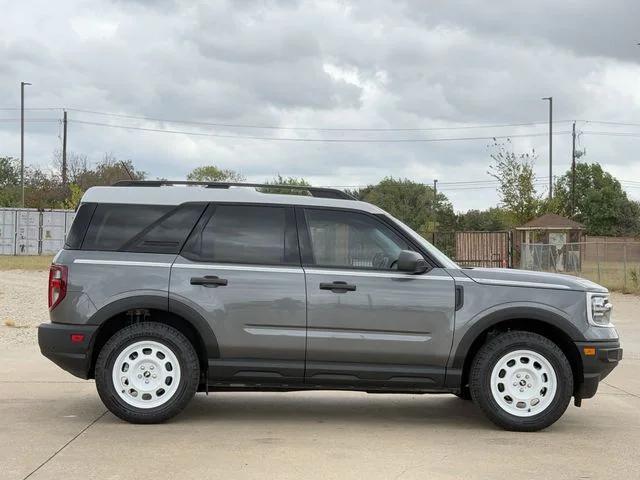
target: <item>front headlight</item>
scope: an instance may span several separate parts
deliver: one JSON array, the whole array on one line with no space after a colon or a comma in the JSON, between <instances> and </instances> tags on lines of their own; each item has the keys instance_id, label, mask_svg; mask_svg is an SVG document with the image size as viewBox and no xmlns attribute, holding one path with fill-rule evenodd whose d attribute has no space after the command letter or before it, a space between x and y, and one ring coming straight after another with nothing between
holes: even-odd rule
<instances>
[{"instance_id":1,"label":"front headlight","mask_svg":"<svg viewBox=\"0 0 640 480\"><path fill-rule=\"evenodd\" d=\"M612 305L609 301L609 294L605 293L587 292L587 317L590 324L599 327L612 327L611 318Z\"/></svg>"}]
</instances>

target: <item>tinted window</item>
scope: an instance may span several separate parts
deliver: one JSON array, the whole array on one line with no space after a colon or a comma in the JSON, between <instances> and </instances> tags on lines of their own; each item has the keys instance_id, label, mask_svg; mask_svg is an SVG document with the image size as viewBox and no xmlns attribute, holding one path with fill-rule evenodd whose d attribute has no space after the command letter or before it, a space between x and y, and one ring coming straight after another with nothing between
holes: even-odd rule
<instances>
[{"instance_id":1,"label":"tinted window","mask_svg":"<svg viewBox=\"0 0 640 480\"><path fill-rule=\"evenodd\" d=\"M287 234L287 209L280 207L220 205L215 207L213 214L202 230L191 237L185 247L185 255L196 260L216 262L237 263L273 264L291 263L286 260L290 249L291 236Z\"/></svg>"},{"instance_id":2,"label":"tinted window","mask_svg":"<svg viewBox=\"0 0 640 480\"><path fill-rule=\"evenodd\" d=\"M98 250L113 251L118 250L172 209L172 206L152 205L141 205L99 204L96 208L82 246L82 250Z\"/></svg>"},{"instance_id":3,"label":"tinted window","mask_svg":"<svg viewBox=\"0 0 640 480\"><path fill-rule=\"evenodd\" d=\"M327 210L318 210L306 209L305 214L309 231L315 265L324 266L334 266L352 269L357 268L383 270L395 268L398 257L401 250L410 250L411 248L402 238L381 222L367 215L358 213Z\"/></svg>"},{"instance_id":4,"label":"tinted window","mask_svg":"<svg viewBox=\"0 0 640 480\"><path fill-rule=\"evenodd\" d=\"M184 204L172 210L145 229L139 234L123 246L120 250L136 252L157 253L166 253L177 254L197 221L203 212L207 204Z\"/></svg>"},{"instance_id":5,"label":"tinted window","mask_svg":"<svg viewBox=\"0 0 640 480\"><path fill-rule=\"evenodd\" d=\"M80 249L83 240L92 216L97 205L93 203L81 204L65 240L65 248L70 249Z\"/></svg>"}]
</instances>

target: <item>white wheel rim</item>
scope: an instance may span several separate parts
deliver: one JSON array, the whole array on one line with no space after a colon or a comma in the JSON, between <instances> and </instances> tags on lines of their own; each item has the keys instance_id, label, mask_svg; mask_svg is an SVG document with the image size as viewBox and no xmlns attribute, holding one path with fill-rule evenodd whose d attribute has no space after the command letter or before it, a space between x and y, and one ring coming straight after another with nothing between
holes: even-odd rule
<instances>
[{"instance_id":1,"label":"white wheel rim","mask_svg":"<svg viewBox=\"0 0 640 480\"><path fill-rule=\"evenodd\" d=\"M168 402L176 392L180 381L180 365L174 353L167 346L155 341L140 341L126 347L117 358L113 366L112 379L114 387L120 398L133 407L148 409L160 406Z\"/></svg>"},{"instance_id":2,"label":"white wheel rim","mask_svg":"<svg viewBox=\"0 0 640 480\"><path fill-rule=\"evenodd\" d=\"M491 393L498 406L508 413L520 417L529 417L539 414L549 407L555 396L557 388L557 376L550 362L542 355L530 350L517 350L504 355L493 368L491 376Z\"/></svg>"}]
</instances>

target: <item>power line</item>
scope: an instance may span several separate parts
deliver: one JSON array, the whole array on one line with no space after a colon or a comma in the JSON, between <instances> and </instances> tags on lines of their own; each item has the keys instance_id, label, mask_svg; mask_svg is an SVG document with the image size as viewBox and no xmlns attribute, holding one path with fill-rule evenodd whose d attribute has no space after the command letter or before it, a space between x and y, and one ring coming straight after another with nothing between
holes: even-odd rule
<instances>
[{"instance_id":1,"label":"power line","mask_svg":"<svg viewBox=\"0 0 640 480\"><path fill-rule=\"evenodd\" d=\"M30 107L23 110L28 111L60 111L64 110L103 116L169 123L199 125L205 126L231 128L265 129L286 130L331 131L370 131L374 132L415 131L459 130L470 129L499 128L513 127L547 125L547 121L523 122L477 125L413 128L385 127L376 128L372 127L316 127L312 126L304 127L295 127L276 125L239 124L195 121L179 119L172 119L140 115L140 116L87 109L60 107ZM631 126L636 126L640 127L640 123L584 119L574 120L554 120L554 124L576 122L608 125ZM21 107L0 107L0 111L19 111Z\"/></svg>"},{"instance_id":2,"label":"power line","mask_svg":"<svg viewBox=\"0 0 640 480\"><path fill-rule=\"evenodd\" d=\"M640 132L617 132L595 131L584 131L583 129L582 133L589 134L589 135L610 136L621 136L636 137L640 136Z\"/></svg>"},{"instance_id":3,"label":"power line","mask_svg":"<svg viewBox=\"0 0 640 480\"><path fill-rule=\"evenodd\" d=\"M640 126L640 123L629 123L623 122L609 121L587 120L577 120L577 121L585 123L591 123L607 125L629 126Z\"/></svg>"},{"instance_id":4,"label":"power line","mask_svg":"<svg viewBox=\"0 0 640 480\"><path fill-rule=\"evenodd\" d=\"M545 125L547 122L531 122L477 125L437 127L413 128L398 128L394 127L382 128L377 128L369 127L365 128L353 127L296 127L267 125L245 124L215 123L188 120L172 119L154 117L112 113L85 109L67 108L68 111L120 118L179 124L199 125L204 126L230 128L261 129L286 130L313 131L359 131L382 132L419 131L430 131L453 130L497 128L528 126ZM569 120L560 120L555 123L563 123L570 122Z\"/></svg>"},{"instance_id":5,"label":"power line","mask_svg":"<svg viewBox=\"0 0 640 480\"><path fill-rule=\"evenodd\" d=\"M546 133L517 134L510 135L475 137L434 138L428 139L413 138L405 139L342 139L330 138L326 139L320 138L271 137L257 136L230 135L201 132L195 132L132 126L69 119L68 122L79 124L140 131L208 137L253 140L278 141L305 142L346 143L420 143L454 141L485 140L527 137L546 136ZM570 133L569 131L560 131L553 134L565 134Z\"/></svg>"},{"instance_id":6,"label":"power line","mask_svg":"<svg viewBox=\"0 0 640 480\"><path fill-rule=\"evenodd\" d=\"M24 108L24 111L52 111L63 110L63 108L61 107L42 107L38 108L30 107L28 108ZM19 107L2 107L4 108L0 108L0 111L19 111L22 109Z\"/></svg>"},{"instance_id":7,"label":"power line","mask_svg":"<svg viewBox=\"0 0 640 480\"><path fill-rule=\"evenodd\" d=\"M59 119L49 118L25 118L24 121L27 122L60 122L60 120ZM18 122L22 119L18 118L0 118L0 122Z\"/></svg>"}]
</instances>

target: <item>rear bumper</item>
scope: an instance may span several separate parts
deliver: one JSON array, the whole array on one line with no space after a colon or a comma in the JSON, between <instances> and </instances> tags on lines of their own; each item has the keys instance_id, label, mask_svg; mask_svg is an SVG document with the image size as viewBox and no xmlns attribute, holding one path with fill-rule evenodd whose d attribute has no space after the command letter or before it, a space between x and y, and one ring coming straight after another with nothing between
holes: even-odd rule
<instances>
[{"instance_id":1,"label":"rear bumper","mask_svg":"<svg viewBox=\"0 0 640 480\"><path fill-rule=\"evenodd\" d=\"M43 323L38 328L38 342L43 355L62 368L75 376L85 379L89 378L91 367L91 351L95 334L99 326L82 326L66 324ZM76 341L72 341L72 336L83 335L82 341L78 341L79 337L75 337Z\"/></svg>"},{"instance_id":2,"label":"rear bumper","mask_svg":"<svg viewBox=\"0 0 640 480\"><path fill-rule=\"evenodd\" d=\"M576 398L584 399L593 397L597 391L598 385L618 364L622 360L623 351L618 340L614 341L590 342L576 342L576 346L580 353L582 359L583 369L583 381L577 386L576 393ZM595 354L586 354L584 349L595 349Z\"/></svg>"}]
</instances>

